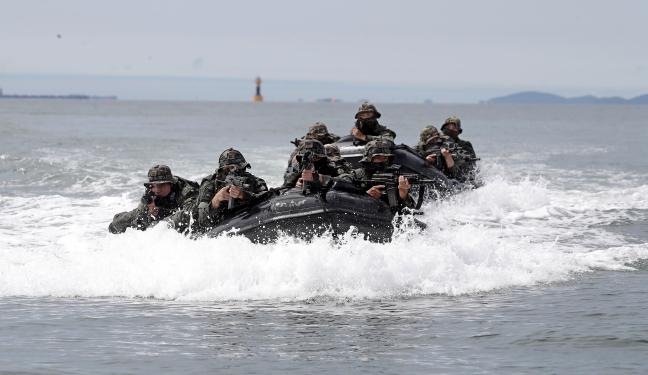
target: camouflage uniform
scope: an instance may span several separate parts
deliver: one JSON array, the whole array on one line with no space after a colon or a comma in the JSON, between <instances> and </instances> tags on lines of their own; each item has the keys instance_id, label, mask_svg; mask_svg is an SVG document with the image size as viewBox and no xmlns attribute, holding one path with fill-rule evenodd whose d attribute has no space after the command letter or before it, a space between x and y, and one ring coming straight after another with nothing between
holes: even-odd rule
<instances>
[{"instance_id":1,"label":"camouflage uniform","mask_svg":"<svg viewBox=\"0 0 648 375\"><path fill-rule=\"evenodd\" d=\"M338 175L347 174L351 172L352 168L350 163L345 159L341 157L340 150L338 146L334 144L328 144L324 146L326 156L328 157L329 161L337 171Z\"/></svg>"},{"instance_id":2,"label":"camouflage uniform","mask_svg":"<svg viewBox=\"0 0 648 375\"><path fill-rule=\"evenodd\" d=\"M144 230L171 215L182 210L188 209L193 205L198 192L198 185L196 182L184 179L173 175L169 167L165 165L157 165L148 170L148 176L149 182L144 184L146 189L138 207L132 211L124 212L115 215L109 227L110 233L123 233L128 228L132 228ZM151 189L152 184L159 184L162 183L172 183L171 192L165 197L158 197L154 196ZM156 216L149 215L147 205L154 201L158 211Z\"/></svg>"},{"instance_id":3,"label":"camouflage uniform","mask_svg":"<svg viewBox=\"0 0 648 375\"><path fill-rule=\"evenodd\" d=\"M356 120L355 127L361 131L366 137L366 141L358 140L357 138L356 142L362 142L367 143L380 138L386 139L394 141L396 134L395 132L380 124L377 119L381 117L381 115L373 104L364 101L359 108L355 116ZM359 116L362 113L371 113L373 117L369 119L360 119Z\"/></svg>"},{"instance_id":4,"label":"camouflage uniform","mask_svg":"<svg viewBox=\"0 0 648 375\"><path fill-rule=\"evenodd\" d=\"M302 166L302 157L309 151L314 158L313 165L316 174L325 175L331 177L337 177L340 173L334 164L330 163L325 153L324 147L321 142L311 139L307 139L302 142L299 147L296 155L293 161L287 169L284 175L284 183L281 188L294 188L301 177L303 171L306 166ZM328 180L323 183L327 186L332 182L332 180ZM319 181L314 181L315 186L319 184Z\"/></svg>"},{"instance_id":5,"label":"camouflage uniform","mask_svg":"<svg viewBox=\"0 0 648 375\"><path fill-rule=\"evenodd\" d=\"M423 159L432 154L437 154L436 161L433 165L445 174L448 178L460 179L461 175L461 166L464 162L459 157L455 161L456 154L453 155L454 164L450 169L447 165L444 158L440 152L441 148L445 148L452 152L457 153L457 145L452 142L450 138L444 135L441 135L437 128L431 125L424 127L420 134L420 140L415 149L415 150Z\"/></svg>"},{"instance_id":6,"label":"camouflage uniform","mask_svg":"<svg viewBox=\"0 0 648 375\"><path fill-rule=\"evenodd\" d=\"M340 137L332 133L329 133L327 126L321 122L317 122L310 126L306 135L300 139L295 139L292 143L296 146L295 150L291 153L288 164L289 167L294 160L294 158L297 154L300 144L305 140L310 139L314 139L319 141L324 145L331 144L338 141Z\"/></svg>"},{"instance_id":7,"label":"camouflage uniform","mask_svg":"<svg viewBox=\"0 0 648 375\"><path fill-rule=\"evenodd\" d=\"M476 163L477 157L471 142L460 139L458 135L462 133L461 121L457 116L452 116L446 119L441 129L458 147L458 152L463 160L462 161L459 166L460 170L460 174L459 179L464 182L468 182L477 186L482 185L477 176L478 170ZM457 133L450 131L446 126L450 124L455 124L457 128Z\"/></svg>"},{"instance_id":8,"label":"camouflage uniform","mask_svg":"<svg viewBox=\"0 0 648 375\"><path fill-rule=\"evenodd\" d=\"M447 133L446 129L445 129L447 125L453 123L457 126L458 132L460 134L462 133L461 122L459 118L455 116L450 116L452 117L447 118L441 128L445 135L450 137L459 147L466 151L469 156L473 158L477 158L475 152L471 142L464 140L459 139L458 135L453 136Z\"/></svg>"},{"instance_id":9,"label":"camouflage uniform","mask_svg":"<svg viewBox=\"0 0 648 375\"><path fill-rule=\"evenodd\" d=\"M389 140L379 139L368 143L365 147L363 158L359 161L363 167L355 169L349 174L340 176L339 180L353 183L363 191L366 191L376 184L369 181L374 174L385 172L391 165L391 160L394 156L392 150L395 144ZM407 198L403 200L398 195L398 206L391 209L400 211L405 207L412 208L416 205L412 197L408 194ZM389 158L387 162L379 165L371 161L376 156L386 156ZM389 204L387 196L383 194L381 198L385 203Z\"/></svg>"},{"instance_id":10,"label":"camouflage uniform","mask_svg":"<svg viewBox=\"0 0 648 375\"><path fill-rule=\"evenodd\" d=\"M265 181L246 171L250 166L239 151L229 148L222 153L219 158L219 167L215 173L204 178L201 183L196 206L193 213L194 219L193 231L199 233L207 230L221 222L229 211L227 202L223 202L216 208L212 207L211 202L214 197L219 190L228 185L225 180L232 175L240 177L243 183L241 190L246 194L243 199L236 199L236 210L252 205L258 198L268 191ZM230 172L225 166L235 165L239 167L238 171Z\"/></svg>"}]
</instances>

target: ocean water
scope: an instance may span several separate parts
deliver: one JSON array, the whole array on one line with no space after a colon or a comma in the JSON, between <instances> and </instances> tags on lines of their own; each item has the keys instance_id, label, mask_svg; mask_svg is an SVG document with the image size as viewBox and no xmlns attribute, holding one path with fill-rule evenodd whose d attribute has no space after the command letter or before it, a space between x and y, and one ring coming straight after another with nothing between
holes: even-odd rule
<instances>
[{"instance_id":1,"label":"ocean water","mask_svg":"<svg viewBox=\"0 0 648 375\"><path fill-rule=\"evenodd\" d=\"M150 165L168 163L176 175L197 180L215 170L219 153L230 145L242 150L257 175L278 186L294 139L303 135L311 122L324 121L334 133L345 134L353 124L356 103L252 103L2 100L0 106L0 373L42 374L273 373L347 373L352 374L453 373L647 373L648 364L648 106L379 105L383 122L398 133L397 142L416 144L419 130L452 114L462 117L465 138L472 141L480 158L485 187L423 206L426 232L397 234L389 244L373 244L350 236L337 243L326 236L309 243L286 237L271 245L252 244L244 238L188 239L163 227L111 236L106 228L115 213L135 207Z\"/></svg>"}]
</instances>

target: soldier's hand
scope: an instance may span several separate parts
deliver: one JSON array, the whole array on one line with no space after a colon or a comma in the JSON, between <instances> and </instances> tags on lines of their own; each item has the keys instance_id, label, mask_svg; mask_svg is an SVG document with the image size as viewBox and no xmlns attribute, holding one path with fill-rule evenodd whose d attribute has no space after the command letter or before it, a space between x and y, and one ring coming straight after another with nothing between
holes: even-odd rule
<instances>
[{"instance_id":1,"label":"soldier's hand","mask_svg":"<svg viewBox=\"0 0 648 375\"><path fill-rule=\"evenodd\" d=\"M222 202L227 201L228 201L230 197L229 190L229 186L225 186L218 191L212 199L211 202L211 206L214 208L218 208Z\"/></svg>"},{"instance_id":2,"label":"soldier's hand","mask_svg":"<svg viewBox=\"0 0 648 375\"><path fill-rule=\"evenodd\" d=\"M380 199L382 195L382 191L385 187L385 185L376 185L367 190L367 194L376 199Z\"/></svg>"},{"instance_id":3,"label":"soldier's hand","mask_svg":"<svg viewBox=\"0 0 648 375\"><path fill-rule=\"evenodd\" d=\"M434 164L435 162L436 164L436 154L431 154L429 155L425 158L426 160L427 161Z\"/></svg>"},{"instance_id":4,"label":"soldier's hand","mask_svg":"<svg viewBox=\"0 0 648 375\"><path fill-rule=\"evenodd\" d=\"M239 199L244 199L245 195L245 194L239 187L232 185L229 188L229 194L232 198Z\"/></svg>"},{"instance_id":5,"label":"soldier's hand","mask_svg":"<svg viewBox=\"0 0 648 375\"><path fill-rule=\"evenodd\" d=\"M403 176L399 176L398 181L398 189L401 190L409 191L411 187L411 185L407 178Z\"/></svg>"},{"instance_id":6,"label":"soldier's hand","mask_svg":"<svg viewBox=\"0 0 648 375\"><path fill-rule=\"evenodd\" d=\"M154 201L150 202L152 203L147 204L147 207L148 213L150 216L157 217L159 212L159 210Z\"/></svg>"},{"instance_id":7,"label":"soldier's hand","mask_svg":"<svg viewBox=\"0 0 648 375\"><path fill-rule=\"evenodd\" d=\"M445 160L446 164L448 168L452 168L454 165L454 160L450 151L446 148L442 148L441 151L442 154Z\"/></svg>"},{"instance_id":8,"label":"soldier's hand","mask_svg":"<svg viewBox=\"0 0 648 375\"><path fill-rule=\"evenodd\" d=\"M366 141L366 135L356 127L353 127L351 131L354 137L361 140Z\"/></svg>"},{"instance_id":9,"label":"soldier's hand","mask_svg":"<svg viewBox=\"0 0 648 375\"><path fill-rule=\"evenodd\" d=\"M403 176L399 176L398 183L398 187L399 197L403 200L405 200L408 196L411 185L407 178Z\"/></svg>"},{"instance_id":10,"label":"soldier's hand","mask_svg":"<svg viewBox=\"0 0 648 375\"><path fill-rule=\"evenodd\" d=\"M304 169L302 173L301 178L302 181L306 181L308 182L313 181L313 171L310 169Z\"/></svg>"},{"instance_id":11,"label":"soldier's hand","mask_svg":"<svg viewBox=\"0 0 648 375\"><path fill-rule=\"evenodd\" d=\"M303 187L303 182L302 178L299 178L296 183L295 187L299 188Z\"/></svg>"}]
</instances>

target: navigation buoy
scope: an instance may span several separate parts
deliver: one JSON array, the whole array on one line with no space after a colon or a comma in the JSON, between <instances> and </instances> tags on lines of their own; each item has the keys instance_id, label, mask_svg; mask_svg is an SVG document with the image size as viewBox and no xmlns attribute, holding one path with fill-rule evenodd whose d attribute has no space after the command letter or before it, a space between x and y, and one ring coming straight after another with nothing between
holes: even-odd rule
<instances>
[{"instance_id":1,"label":"navigation buoy","mask_svg":"<svg viewBox=\"0 0 648 375\"><path fill-rule=\"evenodd\" d=\"M262 82L260 77L257 77L255 81L256 85L256 94L253 98L253 101L256 102L261 102L263 101L263 97L261 94L261 82Z\"/></svg>"}]
</instances>

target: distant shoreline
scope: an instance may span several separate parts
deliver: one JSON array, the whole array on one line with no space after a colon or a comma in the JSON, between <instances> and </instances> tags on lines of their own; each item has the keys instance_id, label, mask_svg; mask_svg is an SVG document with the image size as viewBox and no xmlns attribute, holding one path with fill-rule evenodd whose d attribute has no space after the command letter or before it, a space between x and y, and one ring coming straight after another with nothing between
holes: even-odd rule
<instances>
[{"instance_id":1,"label":"distant shoreline","mask_svg":"<svg viewBox=\"0 0 648 375\"><path fill-rule=\"evenodd\" d=\"M118 100L117 96L93 96L81 94L61 95L10 95L0 94L0 99L66 99L89 100Z\"/></svg>"},{"instance_id":2,"label":"distant shoreline","mask_svg":"<svg viewBox=\"0 0 648 375\"><path fill-rule=\"evenodd\" d=\"M598 97L590 95L569 98L549 93L530 91L525 92L520 92L504 96L494 98L481 102L487 104L598 104L648 104L648 94L638 96L628 99L616 96L612 97Z\"/></svg>"}]
</instances>

